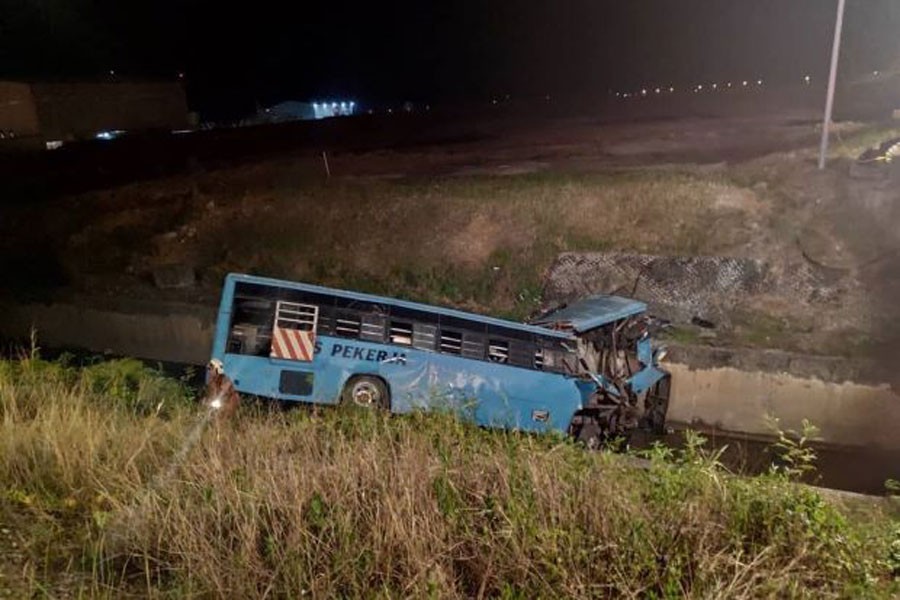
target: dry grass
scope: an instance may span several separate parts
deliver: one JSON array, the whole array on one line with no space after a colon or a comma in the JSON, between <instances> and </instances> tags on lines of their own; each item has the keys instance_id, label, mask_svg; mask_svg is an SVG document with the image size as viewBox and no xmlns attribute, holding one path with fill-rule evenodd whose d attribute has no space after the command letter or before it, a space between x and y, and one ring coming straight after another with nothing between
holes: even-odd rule
<instances>
[{"instance_id":1,"label":"dry grass","mask_svg":"<svg viewBox=\"0 0 900 600\"><path fill-rule=\"evenodd\" d=\"M0 365L0 518L16 548L4 547L0 583L17 596L170 597L543 597L704 598L886 596L897 591L898 556L890 555L891 535L900 536L897 522L877 511L853 521L810 490L796 487L778 475L746 480L730 476L694 442L680 455L654 450L648 470L636 470L619 456L587 453L563 440L478 430L447 415L393 417L344 410L279 412L246 406L236 422L207 429L187 455L180 454L197 421L189 396L179 384L147 372L132 362L106 364L79 371L32 360Z\"/></svg>"},{"instance_id":2,"label":"dry grass","mask_svg":"<svg viewBox=\"0 0 900 600\"><path fill-rule=\"evenodd\" d=\"M900 137L900 127L890 127L882 125L863 127L862 130L854 132L849 135L843 135L839 132L834 134L829 153L829 158L846 158L856 160L866 149L877 148L883 143L891 139Z\"/></svg>"}]
</instances>

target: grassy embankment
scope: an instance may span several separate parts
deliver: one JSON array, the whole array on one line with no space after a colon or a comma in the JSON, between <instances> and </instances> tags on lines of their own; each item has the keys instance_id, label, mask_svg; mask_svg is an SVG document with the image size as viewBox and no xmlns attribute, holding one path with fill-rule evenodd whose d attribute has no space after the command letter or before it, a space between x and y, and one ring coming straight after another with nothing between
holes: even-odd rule
<instances>
[{"instance_id":1,"label":"grassy embankment","mask_svg":"<svg viewBox=\"0 0 900 600\"><path fill-rule=\"evenodd\" d=\"M194 266L211 305L226 272L247 272L446 305L522 320L539 308L545 274L560 252L617 251L653 254L754 257L778 264L786 260L803 261L796 247L796 221L804 203L793 197L798 158L771 164L710 169L689 166L589 173L544 172L513 176L415 177L397 179L337 178L327 181L300 158L130 185L79 197L77 210L59 227L74 227L59 255L64 270L77 285L92 292L108 287L116 296L147 283L155 266L176 263ZM762 309L752 306L733 319L733 330L721 330L718 342L817 351L827 346L813 334L818 322L786 299L767 298ZM633 282L615 282L627 294ZM768 192L756 185L769 182ZM844 341L847 333L835 325Z\"/></svg>"},{"instance_id":2,"label":"grassy embankment","mask_svg":"<svg viewBox=\"0 0 900 600\"><path fill-rule=\"evenodd\" d=\"M881 509L848 511L831 504L812 489L793 485L785 472L747 480L728 474L694 441L684 453L653 452L648 470L637 470L619 455L588 453L561 439L482 431L444 415L393 417L342 410L280 412L244 406L235 422L209 426L186 456L182 451L198 419L194 400L180 382L153 374L134 362L103 363L82 370L30 359L0 363L0 588L15 597L217 596L222 597L469 597L482 595L508 597L889 597L900 590L900 520Z\"/></svg>"},{"instance_id":3,"label":"grassy embankment","mask_svg":"<svg viewBox=\"0 0 900 600\"><path fill-rule=\"evenodd\" d=\"M290 212L289 220L270 221L271 233L262 237L284 245L255 258L248 251L234 266L260 261L251 268L288 277L455 305L521 319L538 305L543 274L560 252L611 249L666 254L717 253L745 241L742 210L712 210L719 197L735 193L724 180L663 171L592 176L564 176L557 174L439 180L429 183L339 183L305 189L303 208Z\"/></svg>"},{"instance_id":4,"label":"grassy embankment","mask_svg":"<svg viewBox=\"0 0 900 600\"><path fill-rule=\"evenodd\" d=\"M73 279L93 285L129 270L146 274L152 265L182 261L195 266L209 287L217 286L227 271L252 272L445 304L521 318L537 307L543 274L560 252L616 249L663 254L718 254L744 246L753 236L742 201L753 195L716 175L662 170L594 175L534 174L512 177L495 176L401 180L397 181L338 179L326 182L293 163L276 163L129 186L80 198L82 227L71 235L61 260Z\"/></svg>"}]
</instances>

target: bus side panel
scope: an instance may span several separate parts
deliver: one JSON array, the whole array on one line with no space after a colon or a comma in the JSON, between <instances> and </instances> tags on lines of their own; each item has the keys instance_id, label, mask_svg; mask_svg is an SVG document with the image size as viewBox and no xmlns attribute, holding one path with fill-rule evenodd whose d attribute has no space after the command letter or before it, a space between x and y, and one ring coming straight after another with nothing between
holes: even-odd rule
<instances>
[{"instance_id":1,"label":"bus side panel","mask_svg":"<svg viewBox=\"0 0 900 600\"><path fill-rule=\"evenodd\" d=\"M313 402L317 388L321 385L314 363L298 363L293 361L275 360L265 357L234 354L225 354L223 362L225 372L232 380L237 390L242 393L286 400L295 400L307 402ZM279 389L281 378L283 371L313 373L313 396L301 396L282 393Z\"/></svg>"},{"instance_id":2,"label":"bus side panel","mask_svg":"<svg viewBox=\"0 0 900 600\"><path fill-rule=\"evenodd\" d=\"M565 433L574 414L582 405L582 397L575 380L561 375L436 354L418 377L417 391L425 388L426 392L396 408L398 412L415 408L444 408L456 411L484 427L511 428L538 432L556 430Z\"/></svg>"},{"instance_id":3,"label":"bus side panel","mask_svg":"<svg viewBox=\"0 0 900 600\"><path fill-rule=\"evenodd\" d=\"M354 375L370 375L384 377L395 397L417 396L421 394L414 376L410 378L411 364L424 364L421 356L428 353L416 351L408 352L404 349L352 339L345 339L320 336L316 342L314 359L309 362L233 354L224 354L225 371L234 381L236 389L240 392L279 399L324 404L336 404L348 379ZM283 392L280 388L281 379L284 372L295 373L312 373L312 389L309 395L298 395Z\"/></svg>"},{"instance_id":4,"label":"bus side panel","mask_svg":"<svg viewBox=\"0 0 900 600\"><path fill-rule=\"evenodd\" d=\"M322 370L330 393L337 399L349 378L355 375L369 375L381 377L388 385L390 391L392 412L408 412L410 400L424 395L428 389L423 386L424 381L421 377L422 368L427 367L431 353L403 347L391 346L358 340L321 336L319 340L316 359L322 366Z\"/></svg>"},{"instance_id":5,"label":"bus side panel","mask_svg":"<svg viewBox=\"0 0 900 600\"><path fill-rule=\"evenodd\" d=\"M414 349L365 343L360 341L322 338L322 355L327 355L328 371L340 372L341 384L354 374L378 374L387 382L390 390L392 412L403 413L418 409L452 411L483 426L538 431L558 430L565 433L575 412L581 408L583 395L574 379L558 374L531 370Z\"/></svg>"},{"instance_id":6,"label":"bus side panel","mask_svg":"<svg viewBox=\"0 0 900 600\"><path fill-rule=\"evenodd\" d=\"M349 377L362 374L380 376L387 382L392 396L392 412L403 413L418 409L443 409L456 412L482 426L519 429L529 431L566 431L573 415L582 405L582 396L576 380L559 374L536 371L413 349L321 335L317 340L314 360L310 362L294 361L264 357L224 353L225 340L220 338L220 331L227 333L228 322L224 318L225 325L217 328L215 354L222 357L226 372L232 379L239 392L284 400L324 404L336 404ZM283 393L279 388L283 372L312 373L312 390L307 396Z\"/></svg>"}]
</instances>

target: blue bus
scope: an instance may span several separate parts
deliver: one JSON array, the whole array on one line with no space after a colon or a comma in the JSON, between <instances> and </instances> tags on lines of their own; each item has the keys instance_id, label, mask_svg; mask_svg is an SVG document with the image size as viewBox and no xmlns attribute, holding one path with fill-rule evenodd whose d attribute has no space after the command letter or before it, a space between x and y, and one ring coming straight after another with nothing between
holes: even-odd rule
<instances>
[{"instance_id":1,"label":"blue bus","mask_svg":"<svg viewBox=\"0 0 900 600\"><path fill-rule=\"evenodd\" d=\"M665 349L652 347L644 303L614 296L593 296L542 314L528 325L451 309L356 292L240 274L227 275L218 313L212 354L241 393L304 403L327 404L348 403L403 413L419 409L442 408L460 412L480 425L537 432L564 431L591 446L640 426L658 430L664 426L669 394L669 377L659 364Z\"/></svg>"}]
</instances>

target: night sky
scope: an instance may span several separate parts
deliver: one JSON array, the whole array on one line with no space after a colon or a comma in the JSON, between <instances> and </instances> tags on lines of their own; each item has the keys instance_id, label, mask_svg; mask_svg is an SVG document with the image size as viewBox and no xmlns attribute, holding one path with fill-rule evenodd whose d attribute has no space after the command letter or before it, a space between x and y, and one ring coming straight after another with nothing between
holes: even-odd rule
<instances>
[{"instance_id":1,"label":"night sky","mask_svg":"<svg viewBox=\"0 0 900 600\"><path fill-rule=\"evenodd\" d=\"M106 79L111 68L119 79L173 78L184 71L193 106L208 111L287 99L354 98L371 104L406 100L435 102L480 101L495 95L576 97L645 84L673 84L760 77L771 83L795 81L804 73L825 77L837 0L454 0L243 2L241 9L206 0L0 0L0 79ZM848 0L842 69L847 76L900 64L900 0Z\"/></svg>"}]
</instances>

